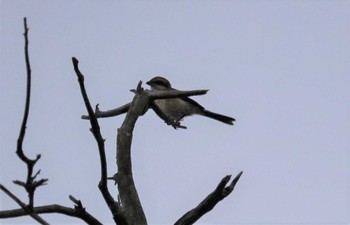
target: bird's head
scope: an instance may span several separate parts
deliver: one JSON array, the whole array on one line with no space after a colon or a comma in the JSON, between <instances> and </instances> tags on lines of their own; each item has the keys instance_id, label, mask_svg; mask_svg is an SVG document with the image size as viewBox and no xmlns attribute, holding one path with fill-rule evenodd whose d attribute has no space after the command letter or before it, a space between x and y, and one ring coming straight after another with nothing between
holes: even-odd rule
<instances>
[{"instance_id":1,"label":"bird's head","mask_svg":"<svg viewBox=\"0 0 350 225\"><path fill-rule=\"evenodd\" d=\"M148 84L151 88L153 90L165 90L172 89L171 86L170 82L166 79L162 77L158 76L157 76L145 83Z\"/></svg>"}]
</instances>

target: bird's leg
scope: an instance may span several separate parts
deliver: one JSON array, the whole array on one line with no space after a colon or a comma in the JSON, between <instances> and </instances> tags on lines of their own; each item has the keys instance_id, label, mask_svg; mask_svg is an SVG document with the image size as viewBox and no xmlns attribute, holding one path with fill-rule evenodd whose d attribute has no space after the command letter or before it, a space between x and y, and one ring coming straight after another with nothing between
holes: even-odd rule
<instances>
[{"instance_id":1,"label":"bird's leg","mask_svg":"<svg viewBox=\"0 0 350 225\"><path fill-rule=\"evenodd\" d=\"M188 129L187 128L186 126L182 126L180 122L180 121L175 120L170 123L166 123L169 125L172 125L174 129L180 128L184 129Z\"/></svg>"},{"instance_id":2,"label":"bird's leg","mask_svg":"<svg viewBox=\"0 0 350 225\"><path fill-rule=\"evenodd\" d=\"M182 126L180 122L186 115L184 113L184 115L179 118L180 119L174 120L172 123L174 124L171 124L175 129L178 128L188 129L187 128L186 126Z\"/></svg>"},{"instance_id":3,"label":"bird's leg","mask_svg":"<svg viewBox=\"0 0 350 225\"><path fill-rule=\"evenodd\" d=\"M185 129L187 129L187 127L181 125L180 121L178 120L174 120L166 115L153 101L152 103L151 101L150 106L156 113L160 118L164 120L167 125L171 125L174 129L180 128Z\"/></svg>"}]
</instances>

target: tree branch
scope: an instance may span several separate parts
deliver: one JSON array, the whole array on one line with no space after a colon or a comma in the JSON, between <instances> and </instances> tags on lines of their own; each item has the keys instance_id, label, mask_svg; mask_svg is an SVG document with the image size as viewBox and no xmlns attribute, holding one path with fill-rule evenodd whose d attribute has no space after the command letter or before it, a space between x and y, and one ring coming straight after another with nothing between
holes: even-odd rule
<instances>
[{"instance_id":1,"label":"tree branch","mask_svg":"<svg viewBox=\"0 0 350 225\"><path fill-rule=\"evenodd\" d=\"M209 91L207 90L193 90L189 91L169 90L164 91L152 90L145 90L148 94L151 100L168 98L185 97L197 95L201 95L205 94ZM126 113L129 109L131 103L127 103L117 108L105 111L100 111L98 105L96 105L94 115L98 118L104 118L116 116ZM82 115L81 118L84 119L90 119L90 115ZM135 92L135 89L130 91Z\"/></svg>"},{"instance_id":2,"label":"tree branch","mask_svg":"<svg viewBox=\"0 0 350 225\"><path fill-rule=\"evenodd\" d=\"M46 225L50 224L43 219L34 211L32 206L28 206L24 203L12 193L4 186L1 183L0 185L0 189L2 190L19 205L23 208L19 210L22 210L24 214L22 215L28 215L30 216L39 223L45 225ZM3 212L7 212L5 211L0 211L0 218L2 218L1 216ZM15 216L13 217L16 217L16 214L14 214Z\"/></svg>"},{"instance_id":3,"label":"tree branch","mask_svg":"<svg viewBox=\"0 0 350 225\"><path fill-rule=\"evenodd\" d=\"M198 95L202 95L206 94L209 90L208 89L204 89L202 90L192 90L188 91L172 90L161 90L163 91L157 90L146 90L150 98L150 100L162 99L171 98L176 98L193 96Z\"/></svg>"},{"instance_id":4,"label":"tree branch","mask_svg":"<svg viewBox=\"0 0 350 225\"><path fill-rule=\"evenodd\" d=\"M27 165L27 175L26 182L20 181L14 181L14 183L24 187L28 195L29 202L28 205L25 204L2 185L0 185L1 190L2 190L8 195L18 204L22 207L23 211L34 219L41 224L49 224L32 210L34 203L34 194L37 187L41 186L46 184L47 179L42 179L36 182L36 178L39 174L40 170L33 176L33 169L36 163L40 158L40 154L36 156L36 159L29 159L24 153L23 148L23 144L29 113L30 102L31 88L31 70L29 58L29 54L28 47L29 49L28 32L29 28L27 26L27 21L24 17L24 30L25 48L24 46L26 69L27 73L26 96L24 113L19 135L17 142L17 146L16 153L19 158Z\"/></svg>"},{"instance_id":5,"label":"tree branch","mask_svg":"<svg viewBox=\"0 0 350 225\"><path fill-rule=\"evenodd\" d=\"M74 70L77 76L82 96L87 110L90 118L91 130L94 136L97 143L100 157L101 171L101 178L98 186L113 216L114 221L118 224L127 224L126 220L123 213L122 209L118 203L114 200L110 193L108 189L107 182L107 162L106 160L104 140L101 134L99 125L96 117L95 116L92 108L85 88L84 81L84 76L80 71L78 65L79 61L73 57L72 60Z\"/></svg>"},{"instance_id":6,"label":"tree branch","mask_svg":"<svg viewBox=\"0 0 350 225\"><path fill-rule=\"evenodd\" d=\"M131 102L129 110L123 123L118 130L117 141L117 156L118 178L118 188L123 208L125 209L125 215L129 224L133 224L142 225L147 224L146 218L141 205L135 186L132 173L131 152L132 135L135 124L139 116L144 114L144 113L148 108L149 99L141 87L141 82L139 82L136 92L132 102Z\"/></svg>"},{"instance_id":7,"label":"tree branch","mask_svg":"<svg viewBox=\"0 0 350 225\"><path fill-rule=\"evenodd\" d=\"M37 172L33 177L33 170L36 163L40 158L41 156L40 154L36 155L36 159L30 159L24 154L23 147L23 143L25 135L26 127L29 114L30 101L31 89L31 70L29 58L29 54L28 47L29 43L28 38L28 32L29 28L27 26L27 21L24 17L24 29L25 47L24 49L25 53L25 57L27 76L26 98L25 107L23 118L18 139L17 140L17 148L16 152L18 156L27 166L27 174L26 183L22 182L22 185L26 190L28 194L29 202L29 206L33 208L34 202L34 195L36 188L42 185L46 185L47 179L43 179L39 181L35 180L39 172ZM21 182L17 181L16 180L15 184L20 184Z\"/></svg>"},{"instance_id":8,"label":"tree branch","mask_svg":"<svg viewBox=\"0 0 350 225\"><path fill-rule=\"evenodd\" d=\"M114 109L106 111L100 111L98 105L96 105L94 114L96 118L101 118L117 116L121 114L122 114L126 113L129 109L130 105L130 103L128 103L124 105ZM90 119L90 116L88 115L82 115L81 119Z\"/></svg>"},{"instance_id":9,"label":"tree branch","mask_svg":"<svg viewBox=\"0 0 350 225\"><path fill-rule=\"evenodd\" d=\"M57 213L66 215L82 219L84 221L88 224L95 225L101 225L101 223L94 217L86 211L83 207L81 202L70 196L70 199L76 204L74 209L67 207L55 204L36 207L29 207L19 199L4 186L0 183L0 189L16 202L16 203L22 207L21 209L6 210L0 211L0 219L17 217L30 215L34 219L39 223L44 225L48 225L49 223L42 219L39 215L40 214Z\"/></svg>"},{"instance_id":10,"label":"tree branch","mask_svg":"<svg viewBox=\"0 0 350 225\"><path fill-rule=\"evenodd\" d=\"M175 224L176 225L189 225L194 223L201 217L205 214L213 209L217 203L225 198L233 191L236 184L241 176L243 172L242 170L235 178L234 178L229 186L226 186L230 179L231 179L231 175L225 176L220 182L215 190L211 193L196 207L189 211L180 218Z\"/></svg>"},{"instance_id":11,"label":"tree branch","mask_svg":"<svg viewBox=\"0 0 350 225\"><path fill-rule=\"evenodd\" d=\"M51 204L53 205L38 206L33 208L33 212L37 214L45 214L56 213L82 219L84 221L88 224L95 225L103 225L99 221L87 212L85 211L78 211L74 209L56 204ZM20 208L21 209L16 209L10 210L0 211L0 219L9 218L13 218L28 215L26 211L25 210Z\"/></svg>"}]
</instances>

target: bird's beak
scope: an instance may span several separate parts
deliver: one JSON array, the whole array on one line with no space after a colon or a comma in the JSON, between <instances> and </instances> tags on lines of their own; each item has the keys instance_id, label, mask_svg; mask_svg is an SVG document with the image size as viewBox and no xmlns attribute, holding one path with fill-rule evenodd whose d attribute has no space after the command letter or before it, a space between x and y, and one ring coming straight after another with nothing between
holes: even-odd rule
<instances>
[{"instance_id":1,"label":"bird's beak","mask_svg":"<svg viewBox=\"0 0 350 225\"><path fill-rule=\"evenodd\" d=\"M147 81L146 84L149 85L150 85L150 81Z\"/></svg>"}]
</instances>

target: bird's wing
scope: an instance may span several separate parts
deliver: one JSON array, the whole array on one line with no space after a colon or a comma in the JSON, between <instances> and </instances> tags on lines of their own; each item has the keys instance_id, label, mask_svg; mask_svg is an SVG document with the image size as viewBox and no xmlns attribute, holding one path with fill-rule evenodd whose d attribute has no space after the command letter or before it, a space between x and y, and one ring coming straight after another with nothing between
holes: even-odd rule
<instances>
[{"instance_id":1,"label":"bird's wing","mask_svg":"<svg viewBox=\"0 0 350 225\"><path fill-rule=\"evenodd\" d=\"M194 100L188 97L181 97L182 100L187 102L194 106L196 106L198 109L202 110L206 109L204 107Z\"/></svg>"},{"instance_id":2,"label":"bird's wing","mask_svg":"<svg viewBox=\"0 0 350 225\"><path fill-rule=\"evenodd\" d=\"M198 109L202 110L206 109L204 107L194 100L186 96L187 97L183 97L179 98L182 99L182 100L187 102L193 105L194 106L198 107ZM177 90L179 89L169 88L173 90Z\"/></svg>"}]
</instances>

